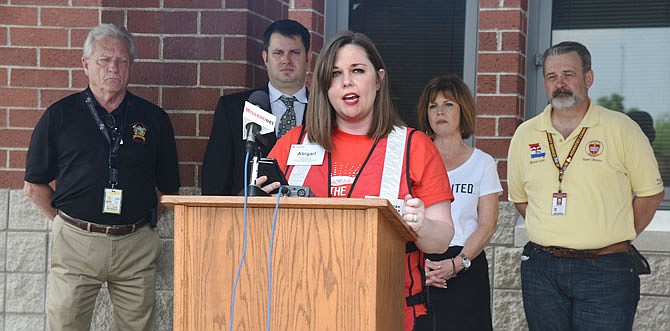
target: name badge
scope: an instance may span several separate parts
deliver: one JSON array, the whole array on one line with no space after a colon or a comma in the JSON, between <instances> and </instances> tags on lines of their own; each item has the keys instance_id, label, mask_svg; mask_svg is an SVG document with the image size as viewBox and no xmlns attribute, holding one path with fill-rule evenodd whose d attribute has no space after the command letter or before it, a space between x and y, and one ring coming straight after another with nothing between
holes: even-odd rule
<instances>
[{"instance_id":1,"label":"name badge","mask_svg":"<svg viewBox=\"0 0 670 331\"><path fill-rule=\"evenodd\" d=\"M552 215L562 216L566 215L567 195L566 193L553 193L552 204Z\"/></svg>"},{"instance_id":2,"label":"name badge","mask_svg":"<svg viewBox=\"0 0 670 331\"><path fill-rule=\"evenodd\" d=\"M117 214L121 214L122 190L118 189L106 188L104 192L103 210L101 211L104 213Z\"/></svg>"},{"instance_id":3,"label":"name badge","mask_svg":"<svg viewBox=\"0 0 670 331\"><path fill-rule=\"evenodd\" d=\"M288 165L319 165L323 164L324 156L326 151L320 145L316 144L293 144L291 148L287 162Z\"/></svg>"}]
</instances>

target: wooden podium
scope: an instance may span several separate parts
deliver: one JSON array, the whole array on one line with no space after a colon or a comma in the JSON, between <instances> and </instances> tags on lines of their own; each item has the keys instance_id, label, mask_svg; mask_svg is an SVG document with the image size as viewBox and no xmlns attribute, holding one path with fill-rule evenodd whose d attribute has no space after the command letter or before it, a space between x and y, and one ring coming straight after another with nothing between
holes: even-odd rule
<instances>
[{"instance_id":1,"label":"wooden podium","mask_svg":"<svg viewBox=\"0 0 670 331\"><path fill-rule=\"evenodd\" d=\"M352 199L283 197L280 202L275 231L272 270L271 330L403 330L405 242L417 238L411 228L402 220L389 202L383 199ZM166 196L160 200L174 209L174 330L228 330L234 281L243 249L244 198L217 196ZM245 260L237 285L233 323L233 330L264 330L266 326L268 290L267 263L272 220L277 197L249 197L247 207L247 243Z\"/></svg>"}]
</instances>

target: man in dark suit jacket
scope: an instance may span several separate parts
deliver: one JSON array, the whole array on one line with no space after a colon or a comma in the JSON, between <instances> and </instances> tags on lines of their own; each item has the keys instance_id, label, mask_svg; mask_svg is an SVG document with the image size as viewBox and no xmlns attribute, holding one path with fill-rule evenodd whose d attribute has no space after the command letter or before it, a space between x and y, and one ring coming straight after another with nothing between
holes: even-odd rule
<instances>
[{"instance_id":1,"label":"man in dark suit jacket","mask_svg":"<svg viewBox=\"0 0 670 331\"><path fill-rule=\"evenodd\" d=\"M298 22L291 20L280 20L271 24L264 33L264 48L262 55L268 74L269 81L268 85L251 90L220 97L214 116L214 123L204 158L202 170L202 194L207 195L237 195L248 183L244 177L245 163L245 142L242 138L242 116L244 103L253 91L264 91L270 96L270 109L265 110L277 116L277 126L287 107L280 99L280 96L295 97L294 106L297 123L303 123L307 100L307 91L305 87L305 79L309 57L310 38L308 30ZM278 130L263 136L260 140L266 145L261 147L261 155L265 157L276 141Z\"/></svg>"}]
</instances>

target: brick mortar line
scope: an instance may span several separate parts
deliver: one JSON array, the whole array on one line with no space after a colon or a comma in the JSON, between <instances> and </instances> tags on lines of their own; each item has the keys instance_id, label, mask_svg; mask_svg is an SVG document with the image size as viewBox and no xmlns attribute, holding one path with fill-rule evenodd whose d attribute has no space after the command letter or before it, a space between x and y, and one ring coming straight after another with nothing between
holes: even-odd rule
<instances>
[{"instance_id":1,"label":"brick mortar line","mask_svg":"<svg viewBox=\"0 0 670 331\"><path fill-rule=\"evenodd\" d=\"M477 118L491 119L508 118L512 119L513 118L517 118L517 116L513 115L505 114L497 115L487 114L483 114L481 115L477 115Z\"/></svg>"},{"instance_id":2,"label":"brick mortar line","mask_svg":"<svg viewBox=\"0 0 670 331\"><path fill-rule=\"evenodd\" d=\"M249 87L243 86L236 86L206 85L166 85L144 84L134 84L130 83L129 90L130 90L134 87L138 87L145 88L149 87L172 88L190 88L213 89L249 89ZM45 90L52 91L75 91L82 90L86 87L47 87L25 86L13 86L5 86L3 88L40 90L41 91ZM11 106L12 107L16 108L31 109L36 109L29 107L21 107ZM10 106L4 106L0 106L2 108L6 108Z\"/></svg>"},{"instance_id":3,"label":"brick mortar line","mask_svg":"<svg viewBox=\"0 0 670 331\"><path fill-rule=\"evenodd\" d=\"M27 151L28 147L0 147L0 150L15 151ZM17 128L10 127L8 128L0 128L0 130L5 129L15 129ZM25 127L26 130L31 130L34 128L32 127ZM24 127L21 127L17 129L24 129Z\"/></svg>"},{"instance_id":4,"label":"brick mortar line","mask_svg":"<svg viewBox=\"0 0 670 331\"><path fill-rule=\"evenodd\" d=\"M261 17L258 12L253 11L249 9L241 8L203 8L181 7L103 7L99 6L95 7L103 11L107 10L122 11L126 13L134 11L138 11L142 12L146 11L157 12L165 12L169 13L180 12L217 12L224 13L228 12L241 13L249 13Z\"/></svg>"},{"instance_id":5,"label":"brick mortar line","mask_svg":"<svg viewBox=\"0 0 670 331\"><path fill-rule=\"evenodd\" d=\"M513 33L520 34L525 36L528 34L524 31L519 29L486 29L482 28L477 30L478 33L483 33L481 32L488 33L504 33L502 32L509 33Z\"/></svg>"},{"instance_id":6,"label":"brick mortar line","mask_svg":"<svg viewBox=\"0 0 670 331\"><path fill-rule=\"evenodd\" d=\"M506 96L522 96L522 94L504 93L497 93L493 94L485 93L479 93L478 92L477 97L487 97Z\"/></svg>"},{"instance_id":7,"label":"brick mortar line","mask_svg":"<svg viewBox=\"0 0 670 331\"><path fill-rule=\"evenodd\" d=\"M475 137L477 138L475 139L479 139L496 140L508 140L512 138L512 136L487 136L479 135Z\"/></svg>"},{"instance_id":8,"label":"brick mortar line","mask_svg":"<svg viewBox=\"0 0 670 331\"><path fill-rule=\"evenodd\" d=\"M487 11L485 12L502 11L512 11L526 13L528 12L521 7L481 7L481 5L479 6L479 10L480 12Z\"/></svg>"},{"instance_id":9,"label":"brick mortar line","mask_svg":"<svg viewBox=\"0 0 670 331\"><path fill-rule=\"evenodd\" d=\"M12 69L30 70L37 71L66 71L71 74L71 71L82 71L83 73L83 68L63 67L52 67L36 66L32 67L20 66L12 66L8 67L3 68ZM47 88L49 87L40 86L40 88ZM8 72L8 76L11 77L11 76ZM13 85L8 85L9 88Z\"/></svg>"},{"instance_id":10,"label":"brick mortar line","mask_svg":"<svg viewBox=\"0 0 670 331\"><path fill-rule=\"evenodd\" d=\"M75 90L78 88L74 87L38 87L28 86L30 87L22 86L3 86L3 88L5 88L10 89L8 88L17 89L21 89L42 90ZM26 108L28 107L24 107L22 108Z\"/></svg>"},{"instance_id":11,"label":"brick mortar line","mask_svg":"<svg viewBox=\"0 0 670 331\"><path fill-rule=\"evenodd\" d=\"M0 131L19 130L24 131L29 130L33 130L34 128L35 127L17 126L9 126L1 128L0 127ZM28 148L12 147L0 147L0 150L6 151L10 151L14 152L19 151L19 152L28 150Z\"/></svg>"},{"instance_id":12,"label":"brick mortar line","mask_svg":"<svg viewBox=\"0 0 670 331\"><path fill-rule=\"evenodd\" d=\"M249 35L241 34L228 34L206 33L201 33L203 32L195 33L180 34L168 33L137 33L130 31L134 37L144 37L159 36L168 37L172 36L185 37L239 37L250 37ZM262 39L259 39L261 44L262 44ZM256 40L256 38L253 39Z\"/></svg>"},{"instance_id":13,"label":"brick mortar line","mask_svg":"<svg viewBox=\"0 0 670 331\"><path fill-rule=\"evenodd\" d=\"M478 73L477 76L483 75L490 76L502 77L505 76L516 76L525 78L526 76L518 72L480 72L482 73Z\"/></svg>"},{"instance_id":14,"label":"brick mortar line","mask_svg":"<svg viewBox=\"0 0 670 331\"><path fill-rule=\"evenodd\" d=\"M206 113L204 114L212 113L215 111L213 110L205 110L193 109L177 110L173 109L169 110L163 109L169 114L181 114L196 115Z\"/></svg>"},{"instance_id":15,"label":"brick mortar line","mask_svg":"<svg viewBox=\"0 0 670 331\"><path fill-rule=\"evenodd\" d=\"M133 63L154 63L177 64L200 64L204 63L208 64L210 63L235 64L253 64L246 60L213 60L191 59L136 59Z\"/></svg>"},{"instance_id":16,"label":"brick mortar line","mask_svg":"<svg viewBox=\"0 0 670 331\"><path fill-rule=\"evenodd\" d=\"M482 72L478 72L477 75L491 75L489 76L497 75L495 76L502 75L509 76L514 74L519 75L522 77L527 77L516 71L480 71Z\"/></svg>"}]
</instances>

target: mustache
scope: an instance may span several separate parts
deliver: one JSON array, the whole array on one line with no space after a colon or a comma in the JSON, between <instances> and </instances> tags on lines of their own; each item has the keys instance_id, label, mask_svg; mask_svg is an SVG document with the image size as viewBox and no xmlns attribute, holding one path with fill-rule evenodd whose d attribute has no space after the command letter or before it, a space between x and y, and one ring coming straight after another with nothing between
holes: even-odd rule
<instances>
[{"instance_id":1,"label":"mustache","mask_svg":"<svg viewBox=\"0 0 670 331\"><path fill-rule=\"evenodd\" d=\"M573 92L570 90L566 88L559 88L552 93L552 97L567 96L573 96Z\"/></svg>"}]
</instances>

